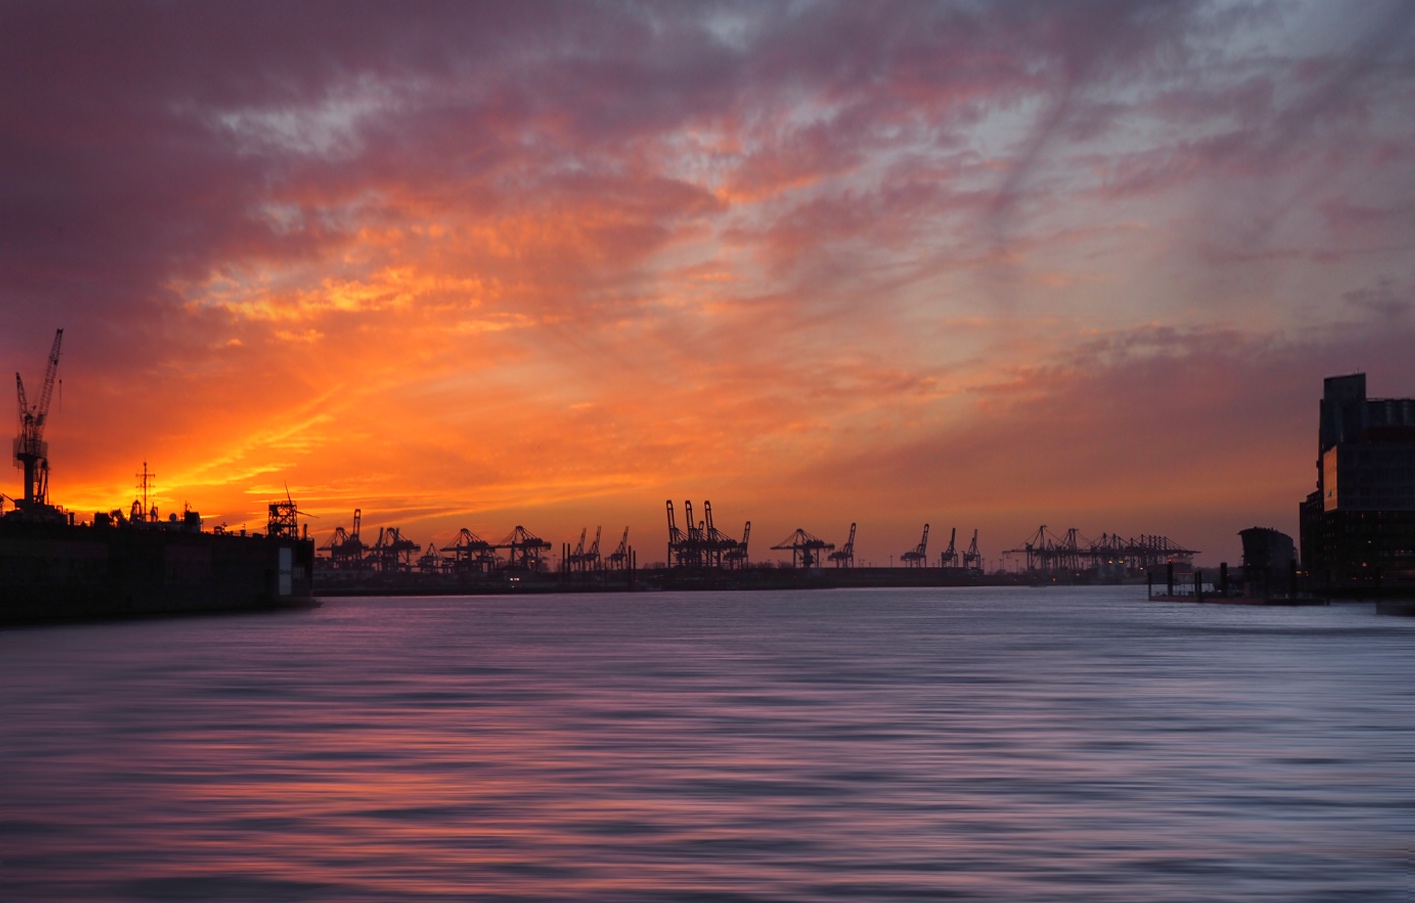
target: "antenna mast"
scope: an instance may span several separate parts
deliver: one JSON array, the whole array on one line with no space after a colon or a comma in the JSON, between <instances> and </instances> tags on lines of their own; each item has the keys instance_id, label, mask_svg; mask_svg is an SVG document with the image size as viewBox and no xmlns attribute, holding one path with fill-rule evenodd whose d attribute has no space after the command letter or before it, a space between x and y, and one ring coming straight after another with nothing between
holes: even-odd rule
<instances>
[{"instance_id":1,"label":"antenna mast","mask_svg":"<svg viewBox=\"0 0 1415 903\"><path fill-rule=\"evenodd\" d=\"M148 462L144 459L142 472L136 475L140 481L136 486L141 492L143 514L145 519L150 519L149 514L151 510L149 506L149 489L155 488L155 480L156 474L148 471Z\"/></svg>"}]
</instances>

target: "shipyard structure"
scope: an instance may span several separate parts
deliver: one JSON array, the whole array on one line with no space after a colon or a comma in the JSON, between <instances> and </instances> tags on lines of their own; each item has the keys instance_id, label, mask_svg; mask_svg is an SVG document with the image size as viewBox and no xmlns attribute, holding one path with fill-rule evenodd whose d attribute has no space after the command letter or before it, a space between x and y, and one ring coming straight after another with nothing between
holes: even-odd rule
<instances>
[{"instance_id":1,"label":"shipyard structure","mask_svg":"<svg viewBox=\"0 0 1415 903\"><path fill-rule=\"evenodd\" d=\"M1325 378L1320 410L1315 489L1299 507L1302 564L1316 590L1335 596L1382 596L1415 594L1415 398L1367 398L1365 373Z\"/></svg>"},{"instance_id":2,"label":"shipyard structure","mask_svg":"<svg viewBox=\"0 0 1415 903\"><path fill-rule=\"evenodd\" d=\"M551 556L553 544L519 524L498 542L486 540L464 527L449 542L421 545L393 526L379 526L376 538L363 536L363 509L355 508L351 527L337 526L314 560L315 590L322 595L457 594L649 590L987 586L1147 582L1157 571L1173 583L1175 574L1190 574L1195 551L1160 535L1123 536L1106 532L1092 541L1073 528L1060 537L1043 526L1021 546L1002 554L1025 556L1026 570L985 569L977 528L965 544L956 527L948 529L946 548L930 550L930 524L924 522L918 543L891 556L887 567L856 560L857 522L850 523L843 542L833 542L800 527L767 549L782 554L771 560L751 555L752 522L748 519L736 535L717 526L711 502L684 501L680 509L666 499L666 547L641 567L626 526L615 550L602 554L603 528L581 530L577 543L562 542L557 562Z\"/></svg>"},{"instance_id":3,"label":"shipyard structure","mask_svg":"<svg viewBox=\"0 0 1415 903\"><path fill-rule=\"evenodd\" d=\"M199 513L189 510L163 518L146 496L153 476L144 462L139 497L129 508L96 513L86 520L49 502L50 460L44 435L60 357L63 330L56 331L40 393L31 400L18 372L16 378L19 407L19 432L13 443L15 466L23 472L23 488L8 511L0 494L0 625L78 619L312 606L313 542L301 534L297 507L289 497L269 505L269 519L264 534L204 529Z\"/></svg>"}]
</instances>

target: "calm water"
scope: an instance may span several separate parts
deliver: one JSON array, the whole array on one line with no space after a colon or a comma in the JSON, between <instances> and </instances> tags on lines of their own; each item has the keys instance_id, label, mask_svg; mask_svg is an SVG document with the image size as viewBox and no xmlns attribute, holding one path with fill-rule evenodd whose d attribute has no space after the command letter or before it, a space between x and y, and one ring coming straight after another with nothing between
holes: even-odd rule
<instances>
[{"instance_id":1,"label":"calm water","mask_svg":"<svg viewBox=\"0 0 1415 903\"><path fill-rule=\"evenodd\" d=\"M1142 587L1094 590L918 590L453 599L331 600L319 611L0 631L0 890L6 900L595 900L1402 901L1415 900L1415 621L1379 617L1366 605L1290 610L1147 603Z\"/></svg>"}]
</instances>

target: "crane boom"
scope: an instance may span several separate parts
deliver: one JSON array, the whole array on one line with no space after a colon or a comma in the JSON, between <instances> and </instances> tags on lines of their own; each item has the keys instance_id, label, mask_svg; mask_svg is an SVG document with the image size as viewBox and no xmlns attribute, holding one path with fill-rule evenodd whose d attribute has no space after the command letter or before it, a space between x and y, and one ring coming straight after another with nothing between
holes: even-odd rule
<instances>
[{"instance_id":1,"label":"crane boom","mask_svg":"<svg viewBox=\"0 0 1415 903\"><path fill-rule=\"evenodd\" d=\"M978 532L975 528L973 535L972 540L968 548L963 555L963 560L965 568L982 569L982 559L978 547Z\"/></svg>"},{"instance_id":2,"label":"crane boom","mask_svg":"<svg viewBox=\"0 0 1415 903\"><path fill-rule=\"evenodd\" d=\"M15 373L16 378L21 435L23 436L26 428L27 419L29 418L29 411L26 394L20 372Z\"/></svg>"},{"instance_id":3,"label":"crane boom","mask_svg":"<svg viewBox=\"0 0 1415 903\"><path fill-rule=\"evenodd\" d=\"M852 522L849 532L849 537L842 548L829 554L828 560L836 562L837 567L849 568L854 566L853 549L856 533L857 524Z\"/></svg>"},{"instance_id":4,"label":"crane boom","mask_svg":"<svg viewBox=\"0 0 1415 903\"><path fill-rule=\"evenodd\" d=\"M63 328L57 330L52 346L48 361L45 378L42 387L40 399L36 415L37 424L41 429L46 419L56 378L63 333Z\"/></svg>"},{"instance_id":5,"label":"crane boom","mask_svg":"<svg viewBox=\"0 0 1415 903\"><path fill-rule=\"evenodd\" d=\"M924 567L927 563L927 545L930 525L926 522L920 542L916 548L903 554L900 559L908 566Z\"/></svg>"}]
</instances>

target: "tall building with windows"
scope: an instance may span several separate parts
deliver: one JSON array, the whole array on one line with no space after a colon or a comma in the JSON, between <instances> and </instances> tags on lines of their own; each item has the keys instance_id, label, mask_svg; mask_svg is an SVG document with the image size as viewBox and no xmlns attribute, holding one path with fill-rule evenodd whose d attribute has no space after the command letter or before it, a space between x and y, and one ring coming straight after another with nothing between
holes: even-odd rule
<instances>
[{"instance_id":1,"label":"tall building with windows","mask_svg":"<svg viewBox=\"0 0 1415 903\"><path fill-rule=\"evenodd\" d=\"M1300 507L1300 535L1303 565L1316 586L1330 590L1358 592L1385 587L1415 586L1415 399L1367 399L1365 373L1325 378L1320 411L1317 488Z\"/></svg>"}]
</instances>

